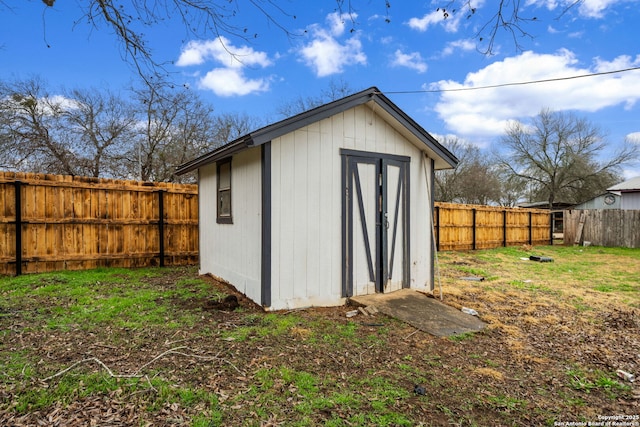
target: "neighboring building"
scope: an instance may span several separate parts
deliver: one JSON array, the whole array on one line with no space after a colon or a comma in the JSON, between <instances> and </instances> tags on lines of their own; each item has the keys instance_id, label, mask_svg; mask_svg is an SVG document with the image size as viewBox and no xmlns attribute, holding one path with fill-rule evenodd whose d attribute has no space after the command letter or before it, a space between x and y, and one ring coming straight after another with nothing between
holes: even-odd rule
<instances>
[{"instance_id":1,"label":"neighboring building","mask_svg":"<svg viewBox=\"0 0 640 427\"><path fill-rule=\"evenodd\" d=\"M592 199L574 206L570 209L584 210L597 209L612 209L635 210L640 210L640 177L637 177L621 183L609 188L606 192Z\"/></svg>"},{"instance_id":2,"label":"neighboring building","mask_svg":"<svg viewBox=\"0 0 640 427\"><path fill-rule=\"evenodd\" d=\"M618 193L620 194L620 209L627 210L640 210L640 176L626 181L609 188L608 191Z\"/></svg>"},{"instance_id":3,"label":"neighboring building","mask_svg":"<svg viewBox=\"0 0 640 427\"><path fill-rule=\"evenodd\" d=\"M199 173L200 242L200 272L222 278L265 308L274 310L313 306L341 305L350 296L412 288L432 291L434 284L434 255L432 229L434 171L456 167L458 159L373 86L366 90L262 128L179 167L179 175L197 169Z\"/></svg>"},{"instance_id":4,"label":"neighboring building","mask_svg":"<svg viewBox=\"0 0 640 427\"><path fill-rule=\"evenodd\" d=\"M621 197L619 192L613 192L609 191L592 199L574 206L570 209L584 210L595 209L620 209Z\"/></svg>"},{"instance_id":5,"label":"neighboring building","mask_svg":"<svg viewBox=\"0 0 640 427\"><path fill-rule=\"evenodd\" d=\"M550 211L552 215L553 225L553 233L555 238L560 238L563 232L564 226L563 211L573 206L573 204L565 202L554 202ZM540 202L535 202L521 203L516 206L522 208L538 209L542 209L549 210L549 201L542 201Z\"/></svg>"}]
</instances>

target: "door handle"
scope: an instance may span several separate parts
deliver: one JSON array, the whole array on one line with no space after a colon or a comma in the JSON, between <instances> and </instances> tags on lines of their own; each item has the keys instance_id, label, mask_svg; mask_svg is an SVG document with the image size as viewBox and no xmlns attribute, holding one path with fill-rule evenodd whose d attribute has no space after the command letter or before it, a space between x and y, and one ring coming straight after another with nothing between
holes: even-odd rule
<instances>
[{"instance_id":1,"label":"door handle","mask_svg":"<svg viewBox=\"0 0 640 427\"><path fill-rule=\"evenodd\" d=\"M389 229L389 225L388 214L386 211L384 215L385 219L385 225L386 229Z\"/></svg>"}]
</instances>

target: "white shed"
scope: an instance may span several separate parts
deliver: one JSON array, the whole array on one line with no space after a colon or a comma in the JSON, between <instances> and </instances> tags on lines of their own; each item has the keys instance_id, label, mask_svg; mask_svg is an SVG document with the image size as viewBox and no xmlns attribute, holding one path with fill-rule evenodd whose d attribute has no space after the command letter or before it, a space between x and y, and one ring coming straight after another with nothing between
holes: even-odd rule
<instances>
[{"instance_id":1,"label":"white shed","mask_svg":"<svg viewBox=\"0 0 640 427\"><path fill-rule=\"evenodd\" d=\"M434 170L453 168L459 160L376 88L368 89L257 130L179 167L179 175L198 169L200 226L200 272L224 279L245 295L269 310L342 305L350 296L392 291L404 288L433 290L434 250L432 231Z\"/></svg>"}]
</instances>

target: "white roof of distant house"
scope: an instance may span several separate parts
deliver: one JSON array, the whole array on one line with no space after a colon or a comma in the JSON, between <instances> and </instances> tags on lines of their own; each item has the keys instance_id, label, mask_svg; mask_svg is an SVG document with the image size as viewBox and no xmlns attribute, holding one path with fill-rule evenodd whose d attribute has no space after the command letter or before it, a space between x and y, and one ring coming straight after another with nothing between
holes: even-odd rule
<instances>
[{"instance_id":1,"label":"white roof of distant house","mask_svg":"<svg viewBox=\"0 0 640 427\"><path fill-rule=\"evenodd\" d=\"M640 190L640 176L639 176L623 182L612 187L608 188L608 191L623 191L621 192L629 191Z\"/></svg>"}]
</instances>

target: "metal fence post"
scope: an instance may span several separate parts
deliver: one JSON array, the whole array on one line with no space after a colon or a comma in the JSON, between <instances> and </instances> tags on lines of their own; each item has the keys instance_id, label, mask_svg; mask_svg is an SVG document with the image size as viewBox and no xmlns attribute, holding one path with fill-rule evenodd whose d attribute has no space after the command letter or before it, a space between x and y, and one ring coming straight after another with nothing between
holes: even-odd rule
<instances>
[{"instance_id":1,"label":"metal fence post","mask_svg":"<svg viewBox=\"0 0 640 427\"><path fill-rule=\"evenodd\" d=\"M440 207L436 205L435 209L436 227L436 251L440 251L440 236L441 232L440 223Z\"/></svg>"},{"instance_id":2,"label":"metal fence post","mask_svg":"<svg viewBox=\"0 0 640 427\"><path fill-rule=\"evenodd\" d=\"M21 188L23 183L20 181L14 181L15 199L15 242L16 264L16 276L22 275L22 219L21 196Z\"/></svg>"},{"instance_id":3,"label":"metal fence post","mask_svg":"<svg viewBox=\"0 0 640 427\"><path fill-rule=\"evenodd\" d=\"M159 244L159 266L164 268L165 264L165 252L164 219L164 190L159 190L158 193L159 218L158 222Z\"/></svg>"},{"instance_id":4,"label":"metal fence post","mask_svg":"<svg viewBox=\"0 0 640 427\"><path fill-rule=\"evenodd\" d=\"M477 211L474 207L472 210L472 240L473 238L472 246L472 250L476 250L476 234L477 222L476 224L477 218Z\"/></svg>"},{"instance_id":5,"label":"metal fence post","mask_svg":"<svg viewBox=\"0 0 640 427\"><path fill-rule=\"evenodd\" d=\"M507 209L503 210L503 247L507 247Z\"/></svg>"}]
</instances>

